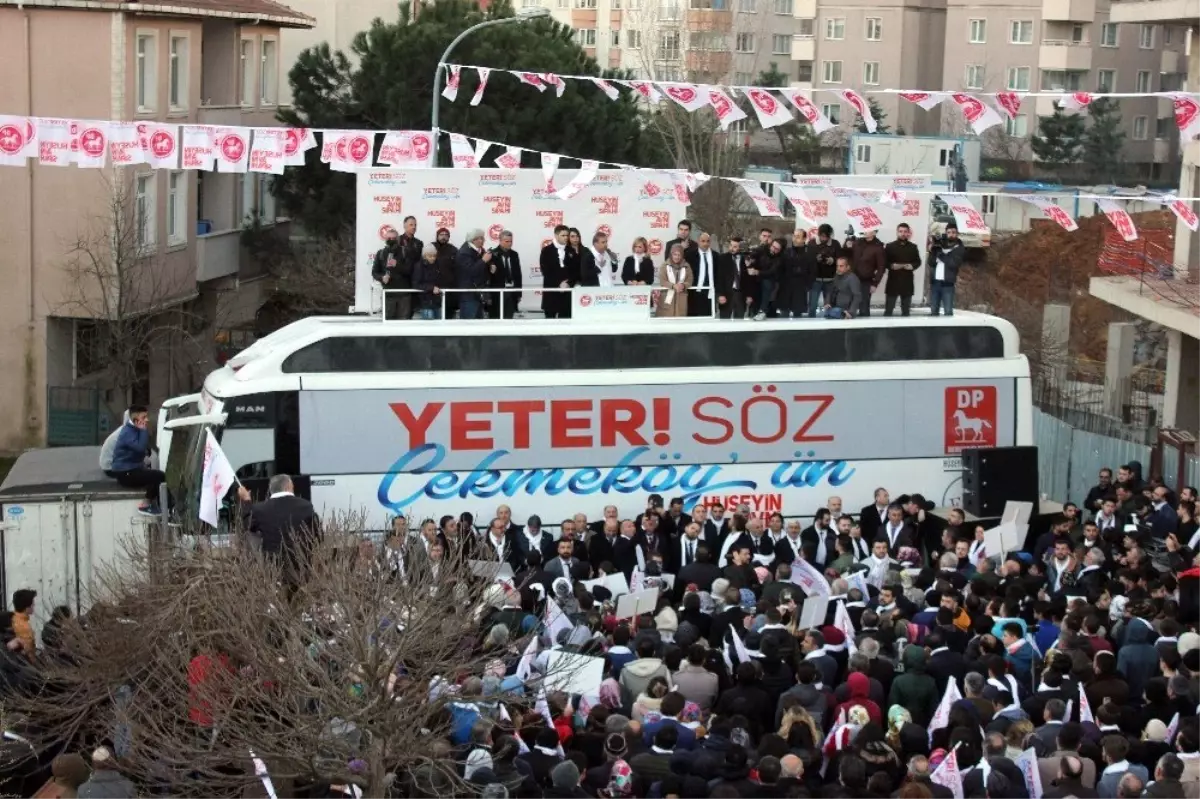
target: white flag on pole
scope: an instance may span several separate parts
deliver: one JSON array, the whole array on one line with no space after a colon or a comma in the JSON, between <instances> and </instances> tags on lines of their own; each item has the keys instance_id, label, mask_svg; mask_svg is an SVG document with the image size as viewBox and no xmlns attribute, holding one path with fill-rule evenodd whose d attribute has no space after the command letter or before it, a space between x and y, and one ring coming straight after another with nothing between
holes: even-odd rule
<instances>
[{"instance_id":1,"label":"white flag on pole","mask_svg":"<svg viewBox=\"0 0 1200 799\"><path fill-rule=\"evenodd\" d=\"M963 778L957 762L956 750L952 750L930 776L932 782L952 790L954 799L964 799Z\"/></svg>"},{"instance_id":2,"label":"white flag on pole","mask_svg":"<svg viewBox=\"0 0 1200 799\"><path fill-rule=\"evenodd\" d=\"M1026 785L1027 791L1031 799L1041 799L1043 792L1037 755L1033 747L1023 751L1014 762L1021 771Z\"/></svg>"},{"instance_id":3,"label":"white flag on pole","mask_svg":"<svg viewBox=\"0 0 1200 799\"><path fill-rule=\"evenodd\" d=\"M942 698L928 727L929 737L931 742L935 730L948 726L949 713L954 703L963 698L955 680L952 678L947 681L947 686Z\"/></svg>"},{"instance_id":4,"label":"white flag on pole","mask_svg":"<svg viewBox=\"0 0 1200 799\"><path fill-rule=\"evenodd\" d=\"M842 631L845 637L849 653L853 654L857 652L854 627L846 606L846 601L843 599L838 601L834 619L834 626L838 629Z\"/></svg>"},{"instance_id":5,"label":"white flag on pole","mask_svg":"<svg viewBox=\"0 0 1200 799\"><path fill-rule=\"evenodd\" d=\"M808 596L822 595L827 597L832 595L831 585L822 573L806 560L801 558L795 560L792 564L791 582L801 587Z\"/></svg>"},{"instance_id":6,"label":"white flag on pole","mask_svg":"<svg viewBox=\"0 0 1200 799\"><path fill-rule=\"evenodd\" d=\"M214 527L218 525L220 505L226 494L236 481L235 472L210 429L206 433L206 440L203 465L199 516L200 520Z\"/></svg>"},{"instance_id":7,"label":"white flag on pole","mask_svg":"<svg viewBox=\"0 0 1200 799\"><path fill-rule=\"evenodd\" d=\"M545 611L545 628L551 647L555 645L558 633L563 630L571 630L573 626L569 618L552 597L547 597Z\"/></svg>"},{"instance_id":8,"label":"white flag on pole","mask_svg":"<svg viewBox=\"0 0 1200 799\"><path fill-rule=\"evenodd\" d=\"M1078 684L1080 704L1080 723L1090 722L1095 723L1094 716L1082 682Z\"/></svg>"},{"instance_id":9,"label":"white flag on pole","mask_svg":"<svg viewBox=\"0 0 1200 799\"><path fill-rule=\"evenodd\" d=\"M522 681L528 681L533 662L538 652L538 639L537 635L533 635L520 658L515 671L515 676Z\"/></svg>"}]
</instances>

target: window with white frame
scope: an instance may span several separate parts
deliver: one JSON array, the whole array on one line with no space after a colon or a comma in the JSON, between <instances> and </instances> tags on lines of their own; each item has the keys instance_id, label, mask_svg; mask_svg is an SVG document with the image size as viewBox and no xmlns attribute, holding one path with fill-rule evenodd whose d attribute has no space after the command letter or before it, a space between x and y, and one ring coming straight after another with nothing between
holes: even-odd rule
<instances>
[{"instance_id":1,"label":"window with white frame","mask_svg":"<svg viewBox=\"0 0 1200 799\"><path fill-rule=\"evenodd\" d=\"M1118 47L1118 23L1102 23L1100 33L1100 45L1103 47Z\"/></svg>"},{"instance_id":2,"label":"window with white frame","mask_svg":"<svg viewBox=\"0 0 1200 799\"><path fill-rule=\"evenodd\" d=\"M967 64L965 68L965 75L964 80L966 89L984 89L984 74L985 72L984 65L976 64Z\"/></svg>"},{"instance_id":3,"label":"window with white frame","mask_svg":"<svg viewBox=\"0 0 1200 799\"><path fill-rule=\"evenodd\" d=\"M660 19L667 21L679 21L682 17L682 7L677 0L663 0L660 4ZM691 0L693 9L696 7L697 0ZM711 4L707 6L701 6L701 8L711 8Z\"/></svg>"},{"instance_id":4,"label":"window with white frame","mask_svg":"<svg viewBox=\"0 0 1200 799\"><path fill-rule=\"evenodd\" d=\"M740 13L756 13L757 9L757 0L738 0L738 4L737 8Z\"/></svg>"},{"instance_id":5,"label":"window with white frame","mask_svg":"<svg viewBox=\"0 0 1200 799\"><path fill-rule=\"evenodd\" d=\"M139 112L153 112L157 106L157 36L152 33L138 33L136 39L136 66L135 85L137 108Z\"/></svg>"},{"instance_id":6,"label":"window with white frame","mask_svg":"<svg viewBox=\"0 0 1200 799\"><path fill-rule=\"evenodd\" d=\"M980 211L984 214L994 214L996 211L996 203L997 199L996 195L990 194L985 194L980 196Z\"/></svg>"},{"instance_id":7,"label":"window with white frame","mask_svg":"<svg viewBox=\"0 0 1200 799\"><path fill-rule=\"evenodd\" d=\"M939 166L944 167L950 163L953 157L954 151L953 149L941 148L939 151Z\"/></svg>"},{"instance_id":8,"label":"window with white frame","mask_svg":"<svg viewBox=\"0 0 1200 799\"><path fill-rule=\"evenodd\" d=\"M1115 90L1116 80L1116 70L1110 69L1102 69L1097 71L1097 81L1096 90L1101 93L1110 93Z\"/></svg>"},{"instance_id":9,"label":"window with white frame","mask_svg":"<svg viewBox=\"0 0 1200 799\"><path fill-rule=\"evenodd\" d=\"M969 19L969 43L976 43L981 44L986 43L987 29L987 20L981 18Z\"/></svg>"},{"instance_id":10,"label":"window with white frame","mask_svg":"<svg viewBox=\"0 0 1200 799\"><path fill-rule=\"evenodd\" d=\"M797 82L810 83L813 81L813 61L799 61L797 64Z\"/></svg>"},{"instance_id":11,"label":"window with white frame","mask_svg":"<svg viewBox=\"0 0 1200 799\"><path fill-rule=\"evenodd\" d=\"M1133 118L1133 133L1132 138L1135 140L1146 140L1148 137L1148 117L1144 116L1138 116Z\"/></svg>"},{"instance_id":12,"label":"window with white frame","mask_svg":"<svg viewBox=\"0 0 1200 799\"><path fill-rule=\"evenodd\" d=\"M1025 115L1018 115L1012 119L1005 117L1005 131L1007 135L1015 137L1026 137L1028 134L1028 117Z\"/></svg>"},{"instance_id":13,"label":"window with white frame","mask_svg":"<svg viewBox=\"0 0 1200 799\"><path fill-rule=\"evenodd\" d=\"M596 43L596 30L592 28L586 29L576 29L576 35L577 43L583 47L595 47Z\"/></svg>"},{"instance_id":14,"label":"window with white frame","mask_svg":"<svg viewBox=\"0 0 1200 799\"><path fill-rule=\"evenodd\" d=\"M1155 25L1143 24L1140 26L1139 41L1139 49L1153 49L1155 38Z\"/></svg>"},{"instance_id":15,"label":"window with white frame","mask_svg":"<svg viewBox=\"0 0 1200 799\"><path fill-rule=\"evenodd\" d=\"M188 188L187 171L170 171L168 175L167 220L167 241L169 246L186 243L188 237L187 230L187 212Z\"/></svg>"},{"instance_id":16,"label":"window with white frame","mask_svg":"<svg viewBox=\"0 0 1200 799\"><path fill-rule=\"evenodd\" d=\"M870 163L871 159L871 145L867 144L857 144L855 156L857 163Z\"/></svg>"},{"instance_id":17,"label":"window with white frame","mask_svg":"<svg viewBox=\"0 0 1200 799\"><path fill-rule=\"evenodd\" d=\"M786 34L774 34L772 37L772 50L773 54L781 55L790 53L791 36Z\"/></svg>"},{"instance_id":18,"label":"window with white frame","mask_svg":"<svg viewBox=\"0 0 1200 799\"><path fill-rule=\"evenodd\" d=\"M1031 68L1024 65L1023 67L1010 67L1007 71L1007 83L1006 88L1011 91L1030 91Z\"/></svg>"},{"instance_id":19,"label":"window with white frame","mask_svg":"<svg viewBox=\"0 0 1200 799\"><path fill-rule=\"evenodd\" d=\"M580 9L594 9L598 6L596 0L575 0L575 8Z\"/></svg>"},{"instance_id":20,"label":"window with white frame","mask_svg":"<svg viewBox=\"0 0 1200 799\"><path fill-rule=\"evenodd\" d=\"M734 136L744 136L748 131L748 121L746 118L742 118L735 121L730 125L729 130L730 134Z\"/></svg>"},{"instance_id":21,"label":"window with white frame","mask_svg":"<svg viewBox=\"0 0 1200 799\"><path fill-rule=\"evenodd\" d=\"M868 61L863 63L863 67L862 80L864 85L878 85L880 81L880 63L875 61Z\"/></svg>"},{"instance_id":22,"label":"window with white frame","mask_svg":"<svg viewBox=\"0 0 1200 799\"><path fill-rule=\"evenodd\" d=\"M1084 88L1082 78L1086 73L1075 71L1053 70L1044 70L1041 75L1041 86L1044 91L1079 91Z\"/></svg>"},{"instance_id":23,"label":"window with white frame","mask_svg":"<svg viewBox=\"0 0 1200 799\"><path fill-rule=\"evenodd\" d=\"M845 36L845 18L827 18L825 21L825 39L831 41L837 41L844 40Z\"/></svg>"},{"instance_id":24,"label":"window with white frame","mask_svg":"<svg viewBox=\"0 0 1200 799\"><path fill-rule=\"evenodd\" d=\"M813 18L804 18L797 20L798 26L796 36L799 38L810 39L814 37L815 21Z\"/></svg>"},{"instance_id":25,"label":"window with white frame","mask_svg":"<svg viewBox=\"0 0 1200 799\"><path fill-rule=\"evenodd\" d=\"M678 60L681 56L681 33L678 31L667 31L660 33L658 58L665 60Z\"/></svg>"},{"instance_id":26,"label":"window with white frame","mask_svg":"<svg viewBox=\"0 0 1200 799\"><path fill-rule=\"evenodd\" d=\"M838 103L828 103L821 106L822 113L832 124L837 125L841 123L841 105Z\"/></svg>"},{"instance_id":27,"label":"window with white frame","mask_svg":"<svg viewBox=\"0 0 1200 799\"><path fill-rule=\"evenodd\" d=\"M865 21L865 37L867 41L882 41L882 19L878 17L867 17Z\"/></svg>"},{"instance_id":28,"label":"window with white frame","mask_svg":"<svg viewBox=\"0 0 1200 799\"><path fill-rule=\"evenodd\" d=\"M137 247L141 250L146 250L152 248L156 242L156 222L155 217L156 195L155 189L156 173L139 174L135 180L134 209L134 234Z\"/></svg>"},{"instance_id":29,"label":"window with white frame","mask_svg":"<svg viewBox=\"0 0 1200 799\"><path fill-rule=\"evenodd\" d=\"M1151 84L1151 72L1147 70L1138 70L1136 76L1135 91L1139 93L1148 93L1152 91Z\"/></svg>"},{"instance_id":30,"label":"window with white frame","mask_svg":"<svg viewBox=\"0 0 1200 799\"><path fill-rule=\"evenodd\" d=\"M1160 117L1156 119L1154 138L1158 140L1166 140L1170 138L1172 128L1174 128L1174 116L1169 117Z\"/></svg>"},{"instance_id":31,"label":"window with white frame","mask_svg":"<svg viewBox=\"0 0 1200 799\"><path fill-rule=\"evenodd\" d=\"M626 43L626 47L630 49L639 50L642 48L642 34L640 30L635 28L630 28L625 31Z\"/></svg>"},{"instance_id":32,"label":"window with white frame","mask_svg":"<svg viewBox=\"0 0 1200 799\"><path fill-rule=\"evenodd\" d=\"M256 64L254 56L254 42L252 38L243 38L240 42L240 56L239 60L241 80L240 97L240 104L244 106L251 106L254 102L254 90L256 75Z\"/></svg>"},{"instance_id":33,"label":"window with white frame","mask_svg":"<svg viewBox=\"0 0 1200 799\"><path fill-rule=\"evenodd\" d=\"M746 53L753 53L755 49L755 38L753 34L743 32L736 35L735 44L735 48L737 52Z\"/></svg>"},{"instance_id":34,"label":"window with white frame","mask_svg":"<svg viewBox=\"0 0 1200 799\"><path fill-rule=\"evenodd\" d=\"M1070 37L1070 41L1075 44L1079 44L1084 42L1084 25L1081 23L1076 23L1072 25Z\"/></svg>"},{"instance_id":35,"label":"window with white frame","mask_svg":"<svg viewBox=\"0 0 1200 799\"><path fill-rule=\"evenodd\" d=\"M621 45L621 31L615 28L610 30L610 46L613 48L619 48Z\"/></svg>"},{"instance_id":36,"label":"window with white frame","mask_svg":"<svg viewBox=\"0 0 1200 799\"><path fill-rule=\"evenodd\" d=\"M172 34L169 43L169 107L174 110L181 110L188 108L189 44L189 37L185 35L178 35Z\"/></svg>"},{"instance_id":37,"label":"window with white frame","mask_svg":"<svg viewBox=\"0 0 1200 799\"><path fill-rule=\"evenodd\" d=\"M794 0L774 0L774 13L781 15L792 15L794 7Z\"/></svg>"},{"instance_id":38,"label":"window with white frame","mask_svg":"<svg viewBox=\"0 0 1200 799\"><path fill-rule=\"evenodd\" d=\"M826 83L842 83L842 68L843 62L838 59L833 61L823 61L823 81Z\"/></svg>"},{"instance_id":39,"label":"window with white frame","mask_svg":"<svg viewBox=\"0 0 1200 799\"><path fill-rule=\"evenodd\" d=\"M1033 40L1033 29L1034 25L1032 20L1010 20L1010 44L1031 44Z\"/></svg>"},{"instance_id":40,"label":"window with white frame","mask_svg":"<svg viewBox=\"0 0 1200 799\"><path fill-rule=\"evenodd\" d=\"M262 105L274 105L278 97L278 45L275 40L263 38L261 42L260 95Z\"/></svg>"},{"instance_id":41,"label":"window with white frame","mask_svg":"<svg viewBox=\"0 0 1200 799\"><path fill-rule=\"evenodd\" d=\"M1163 26L1164 31L1163 40L1164 45L1168 45L1172 43L1172 34L1173 30L1172 26L1168 25Z\"/></svg>"},{"instance_id":42,"label":"window with white frame","mask_svg":"<svg viewBox=\"0 0 1200 799\"><path fill-rule=\"evenodd\" d=\"M689 50L693 50L713 52L729 52L728 43L726 34L719 31L700 31L689 34Z\"/></svg>"}]
</instances>

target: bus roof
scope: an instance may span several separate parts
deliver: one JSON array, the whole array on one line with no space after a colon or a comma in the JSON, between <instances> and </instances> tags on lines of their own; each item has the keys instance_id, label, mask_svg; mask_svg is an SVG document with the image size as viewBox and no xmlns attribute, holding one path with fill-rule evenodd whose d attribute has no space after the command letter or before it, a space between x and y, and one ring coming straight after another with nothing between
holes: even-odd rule
<instances>
[{"instance_id":1,"label":"bus roof","mask_svg":"<svg viewBox=\"0 0 1200 799\"><path fill-rule=\"evenodd\" d=\"M653 319L632 322L526 319L494 320L386 321L377 318L357 316L306 318L284 327L257 341L230 359L225 367L209 375L204 387L210 396L224 397L300 388L299 377L320 374L288 362L289 356L325 341L350 338L385 350L391 346L380 340L394 340L397 348L406 347L405 339L426 340L484 341L499 338L509 341L532 338L543 341L574 339L595 342L597 337L624 337L623 341L657 342L660 336L689 340L717 335L724 341L784 340L798 346L810 332L814 343L847 331L859 331L878 340L881 332L895 330L898 339L917 330L960 331L967 329L988 331L997 340L998 358L1016 358L1019 354L1019 338L1015 327L1005 319L964 310L951 317L932 318L927 312L907 317L875 316L852 320L805 319L801 320L725 320L717 322L709 318ZM442 371L437 365L422 367L415 362L412 368L400 368L395 371L427 374ZM912 362L912 357L897 356L895 360L874 358L875 367L894 362ZM645 369L645 365L589 366L593 369ZM572 369L571 363L547 365L547 369ZM476 366L458 374L479 373ZM658 362L657 368L682 365ZM448 365L444 371L456 371Z\"/></svg>"}]
</instances>

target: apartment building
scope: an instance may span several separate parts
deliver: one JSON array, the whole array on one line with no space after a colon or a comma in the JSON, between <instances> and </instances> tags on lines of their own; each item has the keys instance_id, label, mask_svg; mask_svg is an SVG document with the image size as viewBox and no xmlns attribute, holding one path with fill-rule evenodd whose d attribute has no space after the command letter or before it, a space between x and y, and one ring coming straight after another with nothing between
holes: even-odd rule
<instances>
[{"instance_id":1,"label":"apartment building","mask_svg":"<svg viewBox=\"0 0 1200 799\"><path fill-rule=\"evenodd\" d=\"M96 423L132 399L150 403L193 387L179 380L180 361L170 334L141 364L132 397L116 396L104 374L110 365L94 357L96 339L112 333L116 313L131 318L189 305L212 323L237 311L251 316L256 307L249 293L234 291L247 266L238 238L244 221L252 213L272 222L276 217L267 175L150 169L146 166L97 169L45 166L31 160L23 166L0 166L0 202L6 223L0 226L0 332L0 368L8 377L0 385L0 452L44 444L57 414L60 430L75 426L77 440L90 441ZM0 113L33 117L253 126L273 126L280 101L280 36L282 29L312 26L312 20L270 0L158 0L152 5L104 0L0 0ZM110 254L121 227L133 236L135 256ZM127 285L126 276L101 273L139 267L137 285ZM88 276L76 267L94 254L101 265Z\"/></svg>"}]
</instances>

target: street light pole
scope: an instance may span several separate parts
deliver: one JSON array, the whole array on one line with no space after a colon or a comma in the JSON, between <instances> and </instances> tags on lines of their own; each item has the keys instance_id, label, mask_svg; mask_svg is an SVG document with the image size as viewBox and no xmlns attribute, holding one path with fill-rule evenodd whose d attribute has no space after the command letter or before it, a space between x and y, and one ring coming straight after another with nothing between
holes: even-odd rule
<instances>
[{"instance_id":1,"label":"street light pole","mask_svg":"<svg viewBox=\"0 0 1200 799\"><path fill-rule=\"evenodd\" d=\"M434 142L434 153L438 153L439 133L439 111L443 74L447 61L455 47L467 36L481 29L496 25L514 22L522 22L545 17L551 13L544 6L518 10L517 15L483 21L462 31L447 47L443 53L435 69L431 107L431 129Z\"/></svg>"}]
</instances>

